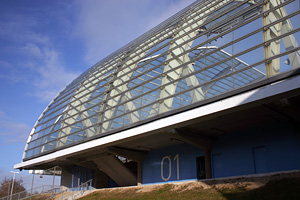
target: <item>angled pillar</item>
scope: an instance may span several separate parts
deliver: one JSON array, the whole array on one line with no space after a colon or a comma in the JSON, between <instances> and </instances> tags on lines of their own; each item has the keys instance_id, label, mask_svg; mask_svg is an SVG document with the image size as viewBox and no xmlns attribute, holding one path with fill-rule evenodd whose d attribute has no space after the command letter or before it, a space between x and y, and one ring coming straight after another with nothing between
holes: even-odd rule
<instances>
[{"instance_id":1,"label":"angled pillar","mask_svg":"<svg viewBox=\"0 0 300 200\"><path fill-rule=\"evenodd\" d=\"M100 121L104 121L108 120L113 117L114 117L117 111L117 106L122 102L128 101L125 105L124 104L125 108L124 112L134 110L135 106L132 101L129 101L132 97L130 92L128 90L127 84L124 83L130 79L134 73L134 69L139 65L138 60L142 59L148 51L144 46L143 52L137 53L136 52L126 57L125 62L120 64L119 67L123 69L114 75L114 80L111 82L110 87L115 87L110 92L106 94L105 98L114 97L110 99L103 105L102 104L101 111L104 111L104 113L100 115ZM98 132L107 131L111 128L112 122L113 121L109 121L102 124L99 128ZM129 113L129 118L131 124L139 120L139 113L135 111L136 112ZM121 93L125 91L128 92Z\"/></svg>"},{"instance_id":2,"label":"angled pillar","mask_svg":"<svg viewBox=\"0 0 300 200\"><path fill-rule=\"evenodd\" d=\"M121 156L130 160L138 162L137 163L137 185L142 185L143 164L143 161L146 154L146 152L142 151L138 151L129 149L125 149L116 147L109 147L108 150L108 152L113 154Z\"/></svg>"},{"instance_id":3,"label":"angled pillar","mask_svg":"<svg viewBox=\"0 0 300 200\"><path fill-rule=\"evenodd\" d=\"M170 52L167 56L162 79L161 84L166 86L162 87L160 92L159 99L163 99L171 95L174 95L177 87L178 81L172 84L168 84L171 82L178 79L181 75L185 76L195 71L191 63L187 65L177 68L178 66L182 65L190 60L188 53L181 55L186 52L191 48L193 41L191 41L183 45L181 44L192 38L197 34L199 28L206 18L194 24L190 25L187 23L185 23L181 26L187 28L180 30L174 37L173 41L170 46ZM171 110L173 102L173 98L169 98L164 100L160 103L158 110L160 114L161 113ZM203 91L199 88L191 91L190 94L193 99L193 103L200 100L203 99ZM199 83L195 75L191 75L186 80L188 87L194 87L200 84ZM182 37L185 33L190 33Z\"/></svg>"},{"instance_id":4,"label":"angled pillar","mask_svg":"<svg viewBox=\"0 0 300 200\"><path fill-rule=\"evenodd\" d=\"M107 174L106 174L98 168L96 164L92 161L89 161L85 162L77 162L76 165L86 168L91 169L94 171L93 186L93 187L98 189L103 188L108 188L109 186L109 178Z\"/></svg>"},{"instance_id":5,"label":"angled pillar","mask_svg":"<svg viewBox=\"0 0 300 200\"><path fill-rule=\"evenodd\" d=\"M98 167L101 170L105 173L120 186L130 186L137 185L137 179L135 175L119 160L114 156L110 156L106 157L100 158L94 160L95 163Z\"/></svg>"},{"instance_id":6,"label":"angled pillar","mask_svg":"<svg viewBox=\"0 0 300 200\"><path fill-rule=\"evenodd\" d=\"M115 147L108 147L108 153L110 153L116 155L121 156L130 160L137 161L135 162L139 162L143 161L146 154L146 153L147 152L134 150L121 148Z\"/></svg>"},{"instance_id":7,"label":"angled pillar","mask_svg":"<svg viewBox=\"0 0 300 200\"><path fill-rule=\"evenodd\" d=\"M292 24L289 19L286 20L278 23L264 30L263 35L264 42L267 42L265 47L264 48L265 60L280 53L280 39L272 42L268 42L270 40L283 34L285 34L293 30ZM263 27L283 17L287 16L286 9L282 7L278 9L271 12L263 18ZM280 73L280 57L266 63L266 71L267 77L270 77ZM287 51L298 47L298 44L294 35L292 34L282 38L283 45ZM293 69L300 67L300 52L298 51L292 53L288 55L289 59L289 63L290 63ZM281 4L283 2L280 0L267 0L263 8L264 12L268 10Z\"/></svg>"}]
</instances>

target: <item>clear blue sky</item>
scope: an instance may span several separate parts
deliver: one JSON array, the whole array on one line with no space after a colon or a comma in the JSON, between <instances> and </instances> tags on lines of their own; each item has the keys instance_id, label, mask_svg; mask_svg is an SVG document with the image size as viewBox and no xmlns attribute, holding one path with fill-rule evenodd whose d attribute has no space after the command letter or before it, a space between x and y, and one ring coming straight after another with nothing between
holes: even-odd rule
<instances>
[{"instance_id":1,"label":"clear blue sky","mask_svg":"<svg viewBox=\"0 0 300 200\"><path fill-rule=\"evenodd\" d=\"M193 2L194 0L93 0L55 0L51 1L33 0L0 0L0 139L0 181L5 177L13 177L9 171L13 170L13 165L21 162L23 152L28 135L39 116L56 94L81 73L103 58L139 36L148 30ZM29 183L31 179L27 172L21 172L18 177L22 176Z\"/></svg>"}]
</instances>

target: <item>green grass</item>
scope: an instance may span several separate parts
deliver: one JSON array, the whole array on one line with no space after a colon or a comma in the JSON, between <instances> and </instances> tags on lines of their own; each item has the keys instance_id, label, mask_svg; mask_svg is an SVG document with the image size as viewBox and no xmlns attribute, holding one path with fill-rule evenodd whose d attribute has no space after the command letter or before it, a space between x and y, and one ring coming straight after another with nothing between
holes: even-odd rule
<instances>
[{"instance_id":1,"label":"green grass","mask_svg":"<svg viewBox=\"0 0 300 200\"><path fill-rule=\"evenodd\" d=\"M171 184L167 184L147 192L139 192L139 187L133 188L121 189L103 190L99 190L91 194L84 197L80 198L80 200L160 200L179 200L183 199L194 200L199 200L203 199L208 200L265 200L295 200L300 200L300 178L286 178L279 180L270 182L264 186L257 189L252 190L248 190L244 187L240 186L228 188L224 187L222 189L218 189L214 187L207 189L196 187L190 189L185 185L179 189L175 189L174 190L175 186Z\"/></svg>"},{"instance_id":2,"label":"green grass","mask_svg":"<svg viewBox=\"0 0 300 200\"><path fill-rule=\"evenodd\" d=\"M39 194L35 196L32 197L31 200L43 200L47 199L51 197L51 194L47 193L42 193L44 194ZM30 197L27 198L23 200L30 200Z\"/></svg>"},{"instance_id":3,"label":"green grass","mask_svg":"<svg viewBox=\"0 0 300 200\"><path fill-rule=\"evenodd\" d=\"M300 200L300 178L286 178L280 180L272 181L268 183L264 186L255 190L240 192L236 193L232 192L227 192L221 191L226 199L237 199L250 200L254 199L267 200Z\"/></svg>"}]
</instances>

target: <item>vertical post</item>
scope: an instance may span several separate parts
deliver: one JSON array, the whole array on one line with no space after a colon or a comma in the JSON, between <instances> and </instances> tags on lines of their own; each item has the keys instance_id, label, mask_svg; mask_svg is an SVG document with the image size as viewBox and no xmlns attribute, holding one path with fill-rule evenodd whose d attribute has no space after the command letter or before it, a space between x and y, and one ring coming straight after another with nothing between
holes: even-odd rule
<instances>
[{"instance_id":1,"label":"vertical post","mask_svg":"<svg viewBox=\"0 0 300 200\"><path fill-rule=\"evenodd\" d=\"M11 193L10 200L12 200L13 190L14 185L15 175L16 173L20 173L18 172L11 171L12 174L13 172L13 179L12 184Z\"/></svg>"},{"instance_id":2,"label":"vertical post","mask_svg":"<svg viewBox=\"0 0 300 200\"><path fill-rule=\"evenodd\" d=\"M78 178L78 185L77 186L79 192L80 188L80 186L79 188L80 184L80 178Z\"/></svg>"},{"instance_id":3,"label":"vertical post","mask_svg":"<svg viewBox=\"0 0 300 200\"><path fill-rule=\"evenodd\" d=\"M15 173L13 174L13 178L11 190L10 200L12 200L13 190L14 185Z\"/></svg>"},{"instance_id":4,"label":"vertical post","mask_svg":"<svg viewBox=\"0 0 300 200\"><path fill-rule=\"evenodd\" d=\"M137 163L138 165L138 169L137 174L138 172L137 177L137 185L140 186L142 185L142 176L143 170L142 172L143 166L143 162L142 161L138 161Z\"/></svg>"},{"instance_id":5,"label":"vertical post","mask_svg":"<svg viewBox=\"0 0 300 200\"><path fill-rule=\"evenodd\" d=\"M212 149L208 148L207 149L206 148L204 152L205 156L205 170L206 178L205 176L206 180L208 178L212 178L211 167L211 150Z\"/></svg>"},{"instance_id":6,"label":"vertical post","mask_svg":"<svg viewBox=\"0 0 300 200\"><path fill-rule=\"evenodd\" d=\"M8 196L7 194L8 198L7 200L9 199L10 193L10 186L11 184L9 180L8 185Z\"/></svg>"},{"instance_id":7,"label":"vertical post","mask_svg":"<svg viewBox=\"0 0 300 200\"><path fill-rule=\"evenodd\" d=\"M54 199L54 189L55 177L56 167L55 165L53 175L53 179L52 192L52 199Z\"/></svg>"},{"instance_id":8,"label":"vertical post","mask_svg":"<svg viewBox=\"0 0 300 200\"><path fill-rule=\"evenodd\" d=\"M265 62L266 70L266 74L267 78L268 78L274 75L272 68L272 63L270 62L266 63ZM270 28L266 28L268 29L264 29L263 34L263 38L264 42L269 40L270 38ZM270 44L265 44L264 49L264 53L265 59L266 59L272 56L269 55L270 49ZM268 14L263 17L263 26L265 26L269 23L269 19L268 15L270 14ZM266 1L264 6L263 7L263 12L267 11L268 10L270 5L269 1Z\"/></svg>"},{"instance_id":9,"label":"vertical post","mask_svg":"<svg viewBox=\"0 0 300 200\"><path fill-rule=\"evenodd\" d=\"M283 22L279 22L279 23L273 25L273 26L266 28L264 28L263 34L263 38L264 42L281 35L283 30L282 23ZM276 41L266 43L264 49L265 59L267 59L280 53L280 40L276 40ZM266 62L265 64L266 68L266 72L267 78L268 78L277 74L280 73L280 60L281 59L277 58ZM284 12L284 8L280 8L280 9L275 10L263 16L263 26L265 26L283 17L282 12ZM270 10L270 8L277 6L281 4L281 1L277 0L266 0L264 5L263 8L263 12ZM294 48L295 42L291 47L293 46ZM285 37L287 38L291 37L289 36L290 37ZM282 41L285 43L287 42Z\"/></svg>"},{"instance_id":10,"label":"vertical post","mask_svg":"<svg viewBox=\"0 0 300 200\"><path fill-rule=\"evenodd\" d=\"M34 176L34 172L31 173L33 173L32 176L32 182L30 196L30 200L31 200L31 199L33 192Z\"/></svg>"},{"instance_id":11,"label":"vertical post","mask_svg":"<svg viewBox=\"0 0 300 200\"><path fill-rule=\"evenodd\" d=\"M73 200L73 196L74 188L73 189L74 183L74 174L72 172L72 200Z\"/></svg>"}]
</instances>

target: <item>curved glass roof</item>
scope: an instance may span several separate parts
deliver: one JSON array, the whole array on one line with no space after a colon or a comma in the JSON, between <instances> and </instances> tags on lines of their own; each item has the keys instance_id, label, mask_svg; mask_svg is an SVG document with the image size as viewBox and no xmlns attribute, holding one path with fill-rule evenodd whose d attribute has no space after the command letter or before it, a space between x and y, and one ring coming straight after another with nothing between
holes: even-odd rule
<instances>
[{"instance_id":1,"label":"curved glass roof","mask_svg":"<svg viewBox=\"0 0 300 200\"><path fill-rule=\"evenodd\" d=\"M29 137L25 150L23 160L29 159L95 138L104 136L153 119L161 114L225 93L252 83L265 77L265 63L259 61L264 59L263 32L262 23L264 1L240 1L220 0L218 1L197 1L172 17L107 57L82 74L57 95L38 119Z\"/></svg>"}]
</instances>

